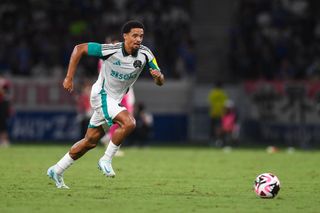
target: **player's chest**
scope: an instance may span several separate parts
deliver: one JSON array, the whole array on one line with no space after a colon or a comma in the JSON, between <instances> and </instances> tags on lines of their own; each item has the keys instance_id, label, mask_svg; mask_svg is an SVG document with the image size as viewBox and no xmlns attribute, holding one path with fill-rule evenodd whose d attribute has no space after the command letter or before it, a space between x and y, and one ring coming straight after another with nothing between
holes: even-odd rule
<instances>
[{"instance_id":1,"label":"player's chest","mask_svg":"<svg viewBox=\"0 0 320 213\"><path fill-rule=\"evenodd\" d=\"M116 54L112 56L111 56L108 61L108 64L112 70L115 70L125 72L132 72L142 70L142 69L146 62L146 57L145 59L144 55L139 55L136 57L131 56L131 55L124 57L121 55Z\"/></svg>"}]
</instances>

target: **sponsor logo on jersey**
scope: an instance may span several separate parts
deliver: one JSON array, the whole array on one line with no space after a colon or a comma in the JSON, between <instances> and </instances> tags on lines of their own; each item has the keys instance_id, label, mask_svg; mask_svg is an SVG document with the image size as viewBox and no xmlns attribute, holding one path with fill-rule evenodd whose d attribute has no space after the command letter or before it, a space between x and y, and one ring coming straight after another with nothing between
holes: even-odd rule
<instances>
[{"instance_id":1,"label":"sponsor logo on jersey","mask_svg":"<svg viewBox=\"0 0 320 213\"><path fill-rule=\"evenodd\" d=\"M112 64L116 65L121 66L121 64L120 60L118 60Z\"/></svg>"},{"instance_id":2,"label":"sponsor logo on jersey","mask_svg":"<svg viewBox=\"0 0 320 213\"><path fill-rule=\"evenodd\" d=\"M134 72L127 74L120 73L114 70L111 70L111 74L110 74L111 76L120 80L128 80L133 79L137 77L137 73Z\"/></svg>"}]
</instances>

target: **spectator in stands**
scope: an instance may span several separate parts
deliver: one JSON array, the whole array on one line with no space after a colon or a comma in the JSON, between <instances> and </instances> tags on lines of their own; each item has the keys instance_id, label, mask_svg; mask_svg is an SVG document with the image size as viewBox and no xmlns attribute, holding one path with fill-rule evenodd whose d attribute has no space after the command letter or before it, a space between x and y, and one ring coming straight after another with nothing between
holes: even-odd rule
<instances>
[{"instance_id":1,"label":"spectator in stands","mask_svg":"<svg viewBox=\"0 0 320 213\"><path fill-rule=\"evenodd\" d=\"M64 70L68 64L68 57L72 51L72 47L77 43L84 40L104 40L104 29L112 34L116 34L125 20L138 17L146 24L150 37L146 40L146 44L152 49L156 49L159 54L157 57L159 62L163 65L163 69L172 68L165 75L170 78L179 76L175 73L175 68L179 54L178 48L182 43L182 35L190 34L191 12L191 0L179 1L181 0L163 1L137 1L129 0L119 1L115 0L93 1L80 0L76 1L65 0L57 4L50 1L36 1L26 0L21 2L11 1L1 1L0 5L1 9L0 16L0 37L2 41L0 48L0 69L8 69L12 74L17 75L30 76L38 73L49 76L53 75L58 76L62 76ZM80 64L84 69L86 77L92 77L92 72L96 67L95 60L87 59ZM34 66L40 67L43 72L37 72ZM58 65L64 67L51 71Z\"/></svg>"},{"instance_id":2,"label":"spectator in stands","mask_svg":"<svg viewBox=\"0 0 320 213\"><path fill-rule=\"evenodd\" d=\"M196 67L196 60L194 48L194 44L195 42L190 38L189 37L186 41L182 42L178 50L179 56L177 61L177 65L179 65L179 61L181 65L176 67L177 72L178 71L180 78L194 78Z\"/></svg>"},{"instance_id":3,"label":"spectator in stands","mask_svg":"<svg viewBox=\"0 0 320 213\"><path fill-rule=\"evenodd\" d=\"M265 83L261 83L253 95L253 103L257 106L259 119L263 120L264 121L274 121L276 118L275 110L276 102L280 99L280 95L275 89L272 85Z\"/></svg>"},{"instance_id":4,"label":"spectator in stands","mask_svg":"<svg viewBox=\"0 0 320 213\"><path fill-rule=\"evenodd\" d=\"M298 0L288 1L284 0L254 1L243 0L237 2L238 6L235 15L235 26L231 32L231 41L230 62L232 71L242 79L256 79L261 78L273 80L274 79L287 79L312 77L319 74L312 69L320 55L319 30L319 22L317 9L319 4L317 1Z\"/></svg>"}]
</instances>

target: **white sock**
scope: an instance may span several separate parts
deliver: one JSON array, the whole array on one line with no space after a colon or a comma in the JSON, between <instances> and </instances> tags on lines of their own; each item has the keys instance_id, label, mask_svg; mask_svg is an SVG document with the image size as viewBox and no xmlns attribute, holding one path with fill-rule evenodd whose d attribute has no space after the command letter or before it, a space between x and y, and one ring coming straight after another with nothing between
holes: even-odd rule
<instances>
[{"instance_id":1,"label":"white sock","mask_svg":"<svg viewBox=\"0 0 320 213\"><path fill-rule=\"evenodd\" d=\"M64 157L61 158L60 161L58 161L54 167L56 173L60 175L64 173L63 172L73 164L74 160L70 157L69 152L65 154Z\"/></svg>"},{"instance_id":2,"label":"white sock","mask_svg":"<svg viewBox=\"0 0 320 213\"><path fill-rule=\"evenodd\" d=\"M120 145L118 146L116 145L110 140L109 144L106 150L104 156L100 159L105 160L107 160L111 162L112 160L112 159L118 150L119 150L120 146Z\"/></svg>"}]
</instances>

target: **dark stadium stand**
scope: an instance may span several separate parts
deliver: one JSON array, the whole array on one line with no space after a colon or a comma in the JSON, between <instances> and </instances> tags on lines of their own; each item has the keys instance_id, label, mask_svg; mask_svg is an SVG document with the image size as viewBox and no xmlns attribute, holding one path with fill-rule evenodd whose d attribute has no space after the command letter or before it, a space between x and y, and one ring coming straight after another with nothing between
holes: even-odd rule
<instances>
[{"instance_id":1,"label":"dark stadium stand","mask_svg":"<svg viewBox=\"0 0 320 213\"><path fill-rule=\"evenodd\" d=\"M158 61L168 78L180 78L182 74L175 71L180 61L190 68L195 69L188 64L190 57L189 51L193 43L190 34L191 0L186 1L176 0L169 1L125 0L101 0L89 1L85 0L33 1L29 0L23 1L15 1L3 0L0 4L0 38L2 42L0 49L0 71L22 76L61 76L65 71L71 51L75 44L92 41L103 43L107 35L115 35L119 37L122 24L128 20L135 19L142 20L146 28L146 35L144 43L152 49L156 49ZM84 76L96 74L96 59L86 59L81 63Z\"/></svg>"},{"instance_id":2,"label":"dark stadium stand","mask_svg":"<svg viewBox=\"0 0 320 213\"><path fill-rule=\"evenodd\" d=\"M270 0L252 1L244 0L238 1L234 15L234 25L230 32L231 38L230 45L229 64L232 71L240 80L264 78L271 80L276 79L280 80L291 79L319 79L320 75L320 24L318 20L319 2L306 0L296 1L280 1Z\"/></svg>"}]
</instances>

